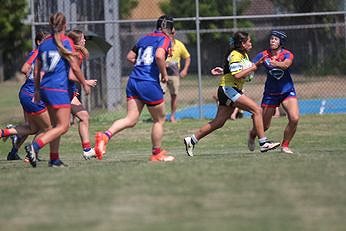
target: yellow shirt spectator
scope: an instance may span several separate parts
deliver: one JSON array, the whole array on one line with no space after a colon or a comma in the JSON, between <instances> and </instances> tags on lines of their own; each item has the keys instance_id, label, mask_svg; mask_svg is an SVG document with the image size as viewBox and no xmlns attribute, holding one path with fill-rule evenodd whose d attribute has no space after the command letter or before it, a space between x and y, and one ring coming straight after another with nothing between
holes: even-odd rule
<instances>
[{"instance_id":1,"label":"yellow shirt spectator","mask_svg":"<svg viewBox=\"0 0 346 231\"><path fill-rule=\"evenodd\" d=\"M180 66L181 59L186 59L190 57L190 54L183 43L180 41L174 38L172 50L172 55L167 58L166 61L167 65L167 69L168 75L177 76L179 76L179 73L181 65Z\"/></svg>"}]
</instances>

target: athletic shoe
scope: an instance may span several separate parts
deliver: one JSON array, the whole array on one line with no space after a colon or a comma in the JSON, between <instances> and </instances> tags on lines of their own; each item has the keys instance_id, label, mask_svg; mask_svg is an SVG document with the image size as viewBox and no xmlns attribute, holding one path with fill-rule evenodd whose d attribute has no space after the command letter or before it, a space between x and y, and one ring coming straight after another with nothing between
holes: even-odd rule
<instances>
[{"instance_id":1,"label":"athletic shoe","mask_svg":"<svg viewBox=\"0 0 346 231\"><path fill-rule=\"evenodd\" d=\"M192 157L193 156L194 144L192 144L192 141L191 137L185 137L184 140L184 142L186 150L187 155Z\"/></svg>"},{"instance_id":2,"label":"athletic shoe","mask_svg":"<svg viewBox=\"0 0 346 231\"><path fill-rule=\"evenodd\" d=\"M165 154L169 153L165 150L161 150L161 152L155 155L153 154L150 156L149 161L156 162L165 162L174 161L175 159L175 157L167 155Z\"/></svg>"},{"instance_id":3,"label":"athletic shoe","mask_svg":"<svg viewBox=\"0 0 346 231\"><path fill-rule=\"evenodd\" d=\"M29 161L29 162L32 166L33 167L34 167L35 169L37 160L36 158L36 154L34 150L32 145L30 144L26 144L28 145L25 145L26 157Z\"/></svg>"},{"instance_id":4,"label":"athletic shoe","mask_svg":"<svg viewBox=\"0 0 346 231\"><path fill-rule=\"evenodd\" d=\"M106 146L108 142L108 138L105 134L101 132L97 132L95 136L95 151L96 157L100 160L102 160L103 156L106 152Z\"/></svg>"},{"instance_id":5,"label":"athletic shoe","mask_svg":"<svg viewBox=\"0 0 346 231\"><path fill-rule=\"evenodd\" d=\"M254 151L255 149L255 138L252 138L250 134L251 132L250 130L248 137L248 141L247 143L249 151Z\"/></svg>"},{"instance_id":6,"label":"athletic shoe","mask_svg":"<svg viewBox=\"0 0 346 231\"><path fill-rule=\"evenodd\" d=\"M280 146L280 143L268 141L267 141L262 144L260 144L260 151L263 152L267 152L267 151L275 149Z\"/></svg>"},{"instance_id":7,"label":"athletic shoe","mask_svg":"<svg viewBox=\"0 0 346 231\"><path fill-rule=\"evenodd\" d=\"M18 150L14 148L12 148L12 149L8 154L7 159L8 161L17 160L21 160L20 156L18 154Z\"/></svg>"},{"instance_id":8,"label":"athletic shoe","mask_svg":"<svg viewBox=\"0 0 346 231\"><path fill-rule=\"evenodd\" d=\"M293 154L293 151L288 147L281 147L281 152L284 153L289 154Z\"/></svg>"},{"instance_id":9,"label":"athletic shoe","mask_svg":"<svg viewBox=\"0 0 346 231\"><path fill-rule=\"evenodd\" d=\"M68 165L63 163L60 159L56 159L58 160L50 160L48 163L48 167L53 167L57 168L68 167Z\"/></svg>"},{"instance_id":10,"label":"athletic shoe","mask_svg":"<svg viewBox=\"0 0 346 231\"><path fill-rule=\"evenodd\" d=\"M95 150L92 148L88 151L83 151L82 157L86 160L90 160L92 158L96 158Z\"/></svg>"}]
</instances>

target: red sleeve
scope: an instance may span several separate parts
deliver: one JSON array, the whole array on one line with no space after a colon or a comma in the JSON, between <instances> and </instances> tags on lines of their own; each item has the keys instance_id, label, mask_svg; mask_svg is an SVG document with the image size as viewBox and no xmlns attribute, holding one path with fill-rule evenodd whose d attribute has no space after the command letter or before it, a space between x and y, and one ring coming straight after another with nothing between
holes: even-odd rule
<instances>
[{"instance_id":1,"label":"red sleeve","mask_svg":"<svg viewBox=\"0 0 346 231\"><path fill-rule=\"evenodd\" d=\"M35 60L38 54L38 49L35 49L27 60L26 63L30 65L32 65L32 64Z\"/></svg>"}]
</instances>

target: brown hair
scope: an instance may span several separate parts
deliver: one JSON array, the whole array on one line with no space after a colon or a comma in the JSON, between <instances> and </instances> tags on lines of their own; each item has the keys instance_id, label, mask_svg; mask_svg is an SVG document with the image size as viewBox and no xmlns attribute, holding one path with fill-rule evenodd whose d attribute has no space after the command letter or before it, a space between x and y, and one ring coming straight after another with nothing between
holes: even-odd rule
<instances>
[{"instance_id":1,"label":"brown hair","mask_svg":"<svg viewBox=\"0 0 346 231\"><path fill-rule=\"evenodd\" d=\"M243 54L247 54L247 51L243 49L242 44L242 43L247 41L249 38L249 34L246 32L239 31L235 33L233 37L230 38L229 44L230 46L227 51L224 57L224 72L225 74L230 73L229 66L229 62L228 58L230 54L233 50L237 50L239 52Z\"/></svg>"},{"instance_id":2,"label":"brown hair","mask_svg":"<svg viewBox=\"0 0 346 231\"><path fill-rule=\"evenodd\" d=\"M47 37L48 33L45 31L40 31L36 32L35 40L33 41L35 41L35 45L38 46L39 46L40 43Z\"/></svg>"},{"instance_id":3,"label":"brown hair","mask_svg":"<svg viewBox=\"0 0 346 231\"><path fill-rule=\"evenodd\" d=\"M81 41L83 33L82 31L75 29L73 30L68 32L67 35L73 42L74 44L75 49L78 51L80 51L83 57L84 58L88 59L89 57L89 51L83 46L77 44Z\"/></svg>"},{"instance_id":4,"label":"brown hair","mask_svg":"<svg viewBox=\"0 0 346 231\"><path fill-rule=\"evenodd\" d=\"M50 16L49 23L49 24L54 35L54 40L58 48L60 55L61 55L68 60L70 60L72 55L74 55L71 51L67 50L63 45L60 38L60 33L66 29L66 18L63 13L59 12L56 13Z\"/></svg>"}]
</instances>

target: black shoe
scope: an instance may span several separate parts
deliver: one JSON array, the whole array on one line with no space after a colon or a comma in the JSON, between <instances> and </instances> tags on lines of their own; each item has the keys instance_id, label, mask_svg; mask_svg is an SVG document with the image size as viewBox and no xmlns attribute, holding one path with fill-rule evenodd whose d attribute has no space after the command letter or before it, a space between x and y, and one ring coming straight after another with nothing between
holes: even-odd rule
<instances>
[{"instance_id":1,"label":"black shoe","mask_svg":"<svg viewBox=\"0 0 346 231\"><path fill-rule=\"evenodd\" d=\"M36 154L31 144L27 144L26 146L25 144L25 150L27 154L26 157L29 161L32 166L33 167L35 168L37 163Z\"/></svg>"},{"instance_id":2,"label":"black shoe","mask_svg":"<svg viewBox=\"0 0 346 231\"><path fill-rule=\"evenodd\" d=\"M21 160L20 156L18 154L18 150L14 149L16 148L11 148L13 149L8 153L7 159L8 161L17 160Z\"/></svg>"}]
</instances>

